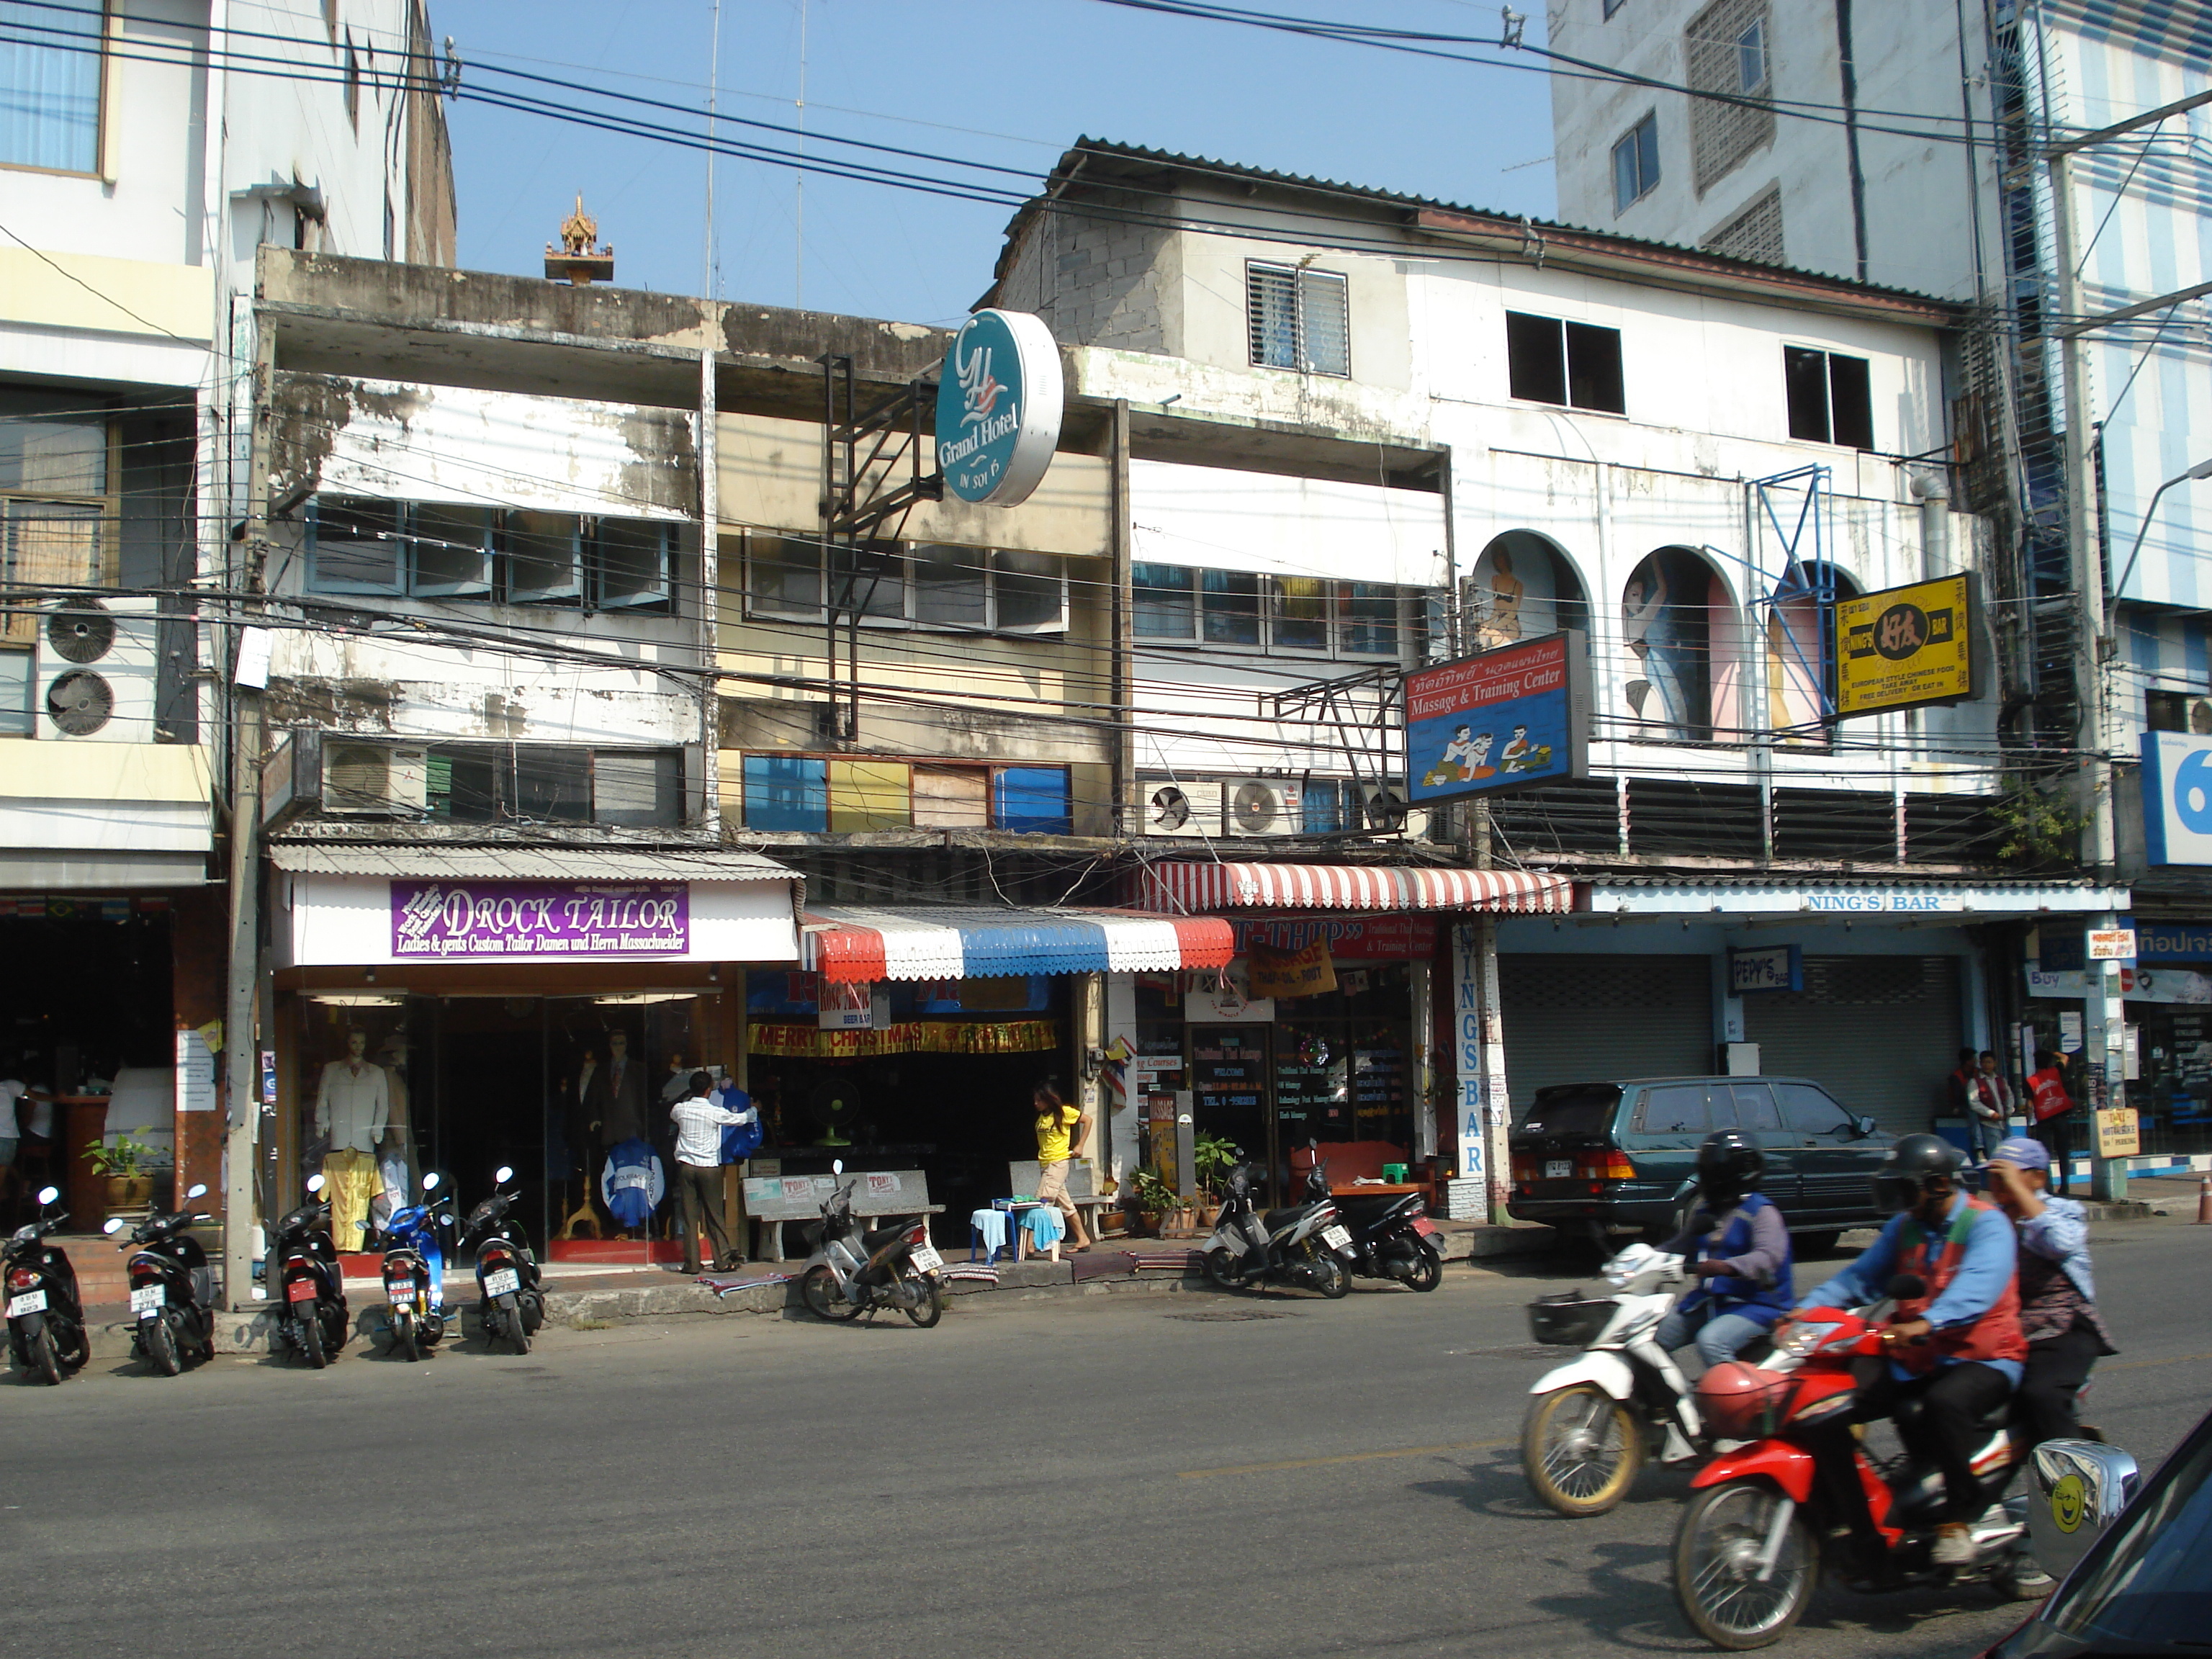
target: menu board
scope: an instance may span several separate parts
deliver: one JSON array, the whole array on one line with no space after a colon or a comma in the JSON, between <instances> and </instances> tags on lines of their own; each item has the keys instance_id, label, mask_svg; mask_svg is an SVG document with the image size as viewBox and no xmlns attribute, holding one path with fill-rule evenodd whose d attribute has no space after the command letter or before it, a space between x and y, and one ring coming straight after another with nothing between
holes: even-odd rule
<instances>
[{"instance_id":1,"label":"menu board","mask_svg":"<svg viewBox=\"0 0 2212 1659\"><path fill-rule=\"evenodd\" d=\"M1228 1027L1199 1028L1192 1031L1191 1085L1195 1127L1227 1136L1250 1148L1264 1147L1265 1037L1262 1032Z\"/></svg>"},{"instance_id":2,"label":"menu board","mask_svg":"<svg viewBox=\"0 0 2212 1659\"><path fill-rule=\"evenodd\" d=\"M1351 1093L1357 1118L1363 1126L1393 1117L1403 1110L1405 1103L1405 1067L1403 1053L1396 1049L1363 1049L1353 1052L1352 1065Z\"/></svg>"},{"instance_id":3,"label":"menu board","mask_svg":"<svg viewBox=\"0 0 2212 1659\"><path fill-rule=\"evenodd\" d=\"M1332 1056L1327 1045L1309 1042L1297 1045L1302 1052L1285 1054L1273 1067L1278 1121L1296 1128L1302 1134L1334 1131L1348 1133L1352 1122L1348 1097L1349 1063L1341 1056Z\"/></svg>"}]
</instances>

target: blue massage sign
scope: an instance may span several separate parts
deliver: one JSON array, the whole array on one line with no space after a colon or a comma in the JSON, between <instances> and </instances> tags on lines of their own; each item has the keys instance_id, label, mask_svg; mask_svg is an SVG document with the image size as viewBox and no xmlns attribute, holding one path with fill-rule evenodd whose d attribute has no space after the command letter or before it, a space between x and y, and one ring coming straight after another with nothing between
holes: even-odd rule
<instances>
[{"instance_id":1,"label":"blue massage sign","mask_svg":"<svg viewBox=\"0 0 2212 1659\"><path fill-rule=\"evenodd\" d=\"M1033 314L990 309L974 313L956 333L943 364L935 416L938 462L949 493L960 501L1012 507L1028 498L1043 477L1054 453L1062 420L1064 390L1058 346L1045 325Z\"/></svg>"}]
</instances>

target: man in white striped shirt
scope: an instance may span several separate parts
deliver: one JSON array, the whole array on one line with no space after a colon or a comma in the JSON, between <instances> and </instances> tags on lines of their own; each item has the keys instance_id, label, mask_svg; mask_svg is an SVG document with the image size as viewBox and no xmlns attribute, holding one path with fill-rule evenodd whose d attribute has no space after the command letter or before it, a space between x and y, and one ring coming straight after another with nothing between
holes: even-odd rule
<instances>
[{"instance_id":1,"label":"man in white striped shirt","mask_svg":"<svg viewBox=\"0 0 2212 1659\"><path fill-rule=\"evenodd\" d=\"M720 1268L743 1265L743 1253L732 1249L722 1216L721 1128L752 1121L757 1109L750 1105L732 1109L709 1100L714 1081L709 1073L701 1069L690 1074L689 1096L672 1107L672 1120L676 1128L675 1178L683 1212L686 1258L682 1272L695 1274L702 1271L700 1237L702 1221L714 1246L713 1262Z\"/></svg>"}]
</instances>

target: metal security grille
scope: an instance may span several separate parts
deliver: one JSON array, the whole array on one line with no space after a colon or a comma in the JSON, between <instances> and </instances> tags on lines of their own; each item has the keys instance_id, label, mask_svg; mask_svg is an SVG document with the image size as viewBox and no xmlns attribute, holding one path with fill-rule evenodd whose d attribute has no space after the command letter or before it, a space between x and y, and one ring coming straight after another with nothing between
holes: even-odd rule
<instances>
[{"instance_id":1,"label":"metal security grille","mask_svg":"<svg viewBox=\"0 0 2212 1659\"><path fill-rule=\"evenodd\" d=\"M1942 1104L1943 1079L1954 1064L1962 1037L1959 963L1953 957L1807 957L1802 993L1763 993L1745 996L1746 1036L1759 1045L1760 1068L1765 1074L1807 1077L1821 1084L1851 1111L1873 1115L1888 1134L1925 1131Z\"/></svg>"},{"instance_id":2,"label":"metal security grille","mask_svg":"<svg viewBox=\"0 0 2212 1659\"><path fill-rule=\"evenodd\" d=\"M1687 84L1695 91L1718 93L1731 100L1765 97L1771 87L1768 52L1771 26L1765 0L1716 0L1689 23L1685 37ZM1696 98L1691 103L1691 137L1694 185L1700 196L1753 152L1772 143L1775 129L1774 112L1765 104Z\"/></svg>"},{"instance_id":3,"label":"metal security grille","mask_svg":"<svg viewBox=\"0 0 2212 1659\"><path fill-rule=\"evenodd\" d=\"M1249 343L1251 362L1255 365L1348 377L1348 309L1346 279L1342 274L1249 263L1247 267Z\"/></svg>"},{"instance_id":4,"label":"metal security grille","mask_svg":"<svg viewBox=\"0 0 2212 1659\"><path fill-rule=\"evenodd\" d=\"M1758 198L1705 238L1705 250L1723 256L1763 264L1779 264L1785 263L1783 213L1778 184Z\"/></svg>"},{"instance_id":5,"label":"metal security grille","mask_svg":"<svg viewBox=\"0 0 2212 1659\"><path fill-rule=\"evenodd\" d=\"M1514 1121L1522 1118L1537 1090L1548 1085L1640 1076L1700 1074L1713 1070L1711 958L1701 956L1601 955L1510 955L1500 958L1500 987L1508 1082Z\"/></svg>"}]
</instances>

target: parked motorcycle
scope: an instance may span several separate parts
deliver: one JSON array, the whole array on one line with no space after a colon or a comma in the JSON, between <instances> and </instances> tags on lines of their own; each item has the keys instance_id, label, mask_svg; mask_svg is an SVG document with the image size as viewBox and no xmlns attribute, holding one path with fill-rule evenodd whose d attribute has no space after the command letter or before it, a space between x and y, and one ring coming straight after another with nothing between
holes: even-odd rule
<instances>
[{"instance_id":1,"label":"parked motorcycle","mask_svg":"<svg viewBox=\"0 0 2212 1659\"><path fill-rule=\"evenodd\" d=\"M502 1165L495 1174L495 1191L471 1211L463 1224L462 1243L476 1246L475 1268L480 1298L479 1316L487 1340L503 1339L519 1353L528 1353L532 1335L543 1323L544 1314L539 1269L522 1226L508 1214L520 1194L501 1189L513 1178L513 1169Z\"/></svg>"},{"instance_id":2,"label":"parked motorcycle","mask_svg":"<svg viewBox=\"0 0 2212 1659\"><path fill-rule=\"evenodd\" d=\"M391 1214L381 1233L386 1245L380 1271L388 1308L386 1326L390 1346L410 1362L417 1361L447 1334L447 1316L443 1299L446 1235L454 1228L452 1194L433 1196L442 1182L439 1171L430 1171L422 1178L426 1202L401 1206Z\"/></svg>"},{"instance_id":3,"label":"parked motorcycle","mask_svg":"<svg viewBox=\"0 0 2212 1659\"><path fill-rule=\"evenodd\" d=\"M132 1351L166 1376L178 1376L194 1349L207 1361L214 1358L212 1275L204 1248L187 1231L212 1216L185 1211L153 1212L131 1232L120 1249L139 1248L127 1264L131 1310L135 1322ZM123 1230L124 1219L117 1216L107 1220L102 1231L111 1237ZM204 1184L195 1184L185 1195L187 1203L206 1194Z\"/></svg>"},{"instance_id":4,"label":"parked motorcycle","mask_svg":"<svg viewBox=\"0 0 2212 1659\"><path fill-rule=\"evenodd\" d=\"M1673 1559L1675 1595L1689 1624L1716 1647L1734 1650L1766 1646L1782 1638L1803 1613L1819 1582L1823 1547L1839 1549L1838 1577L1851 1589L1876 1592L1924 1584L1985 1581L2003 1595L2029 1600L2047 1593L2052 1581L2033 1559L2026 1495L1992 1504L1971 1527L1972 1563L1937 1567L1929 1559L1946 1496L1939 1470L1911 1453L1879 1459L1850 1429L1856 1395L1854 1361L1886 1363L1884 1303L1853 1311L1824 1307L1803 1310L1778 1339L1775 1358L1764 1369L1729 1363L1710 1368L1697 1385L1697 1401L1714 1434L1749 1442L1717 1457L1692 1479L1693 1496L1678 1525ZM1982 1421L1986 1438L1972 1462L1985 1492L2000 1492L2025 1455L2026 1436L2008 1424L2009 1401ZM1902 1275L1889 1285L1889 1299L1924 1293L1917 1278Z\"/></svg>"},{"instance_id":5,"label":"parked motorcycle","mask_svg":"<svg viewBox=\"0 0 2212 1659\"><path fill-rule=\"evenodd\" d=\"M1528 1306L1532 1337L1540 1345L1583 1346L1583 1355L1549 1371L1532 1386L1522 1434L1522 1468L1535 1497L1556 1512L1572 1518L1605 1513L1623 1500L1647 1456L1649 1436L1659 1438L1661 1463L1686 1462L1705 1449L1703 1421L1685 1375L1654 1339L1658 1324L1692 1285L1682 1258L1638 1242L1620 1251L1601 1269L1610 1294L1586 1297L1579 1290L1540 1297Z\"/></svg>"},{"instance_id":6,"label":"parked motorcycle","mask_svg":"<svg viewBox=\"0 0 2212 1659\"><path fill-rule=\"evenodd\" d=\"M89 1353L76 1273L64 1251L43 1241L67 1219L66 1214L46 1214L60 1198L59 1188L50 1185L38 1193L39 1218L15 1232L0 1252L0 1281L4 1281L9 1346L15 1364L25 1372L54 1386L88 1361Z\"/></svg>"},{"instance_id":7,"label":"parked motorcycle","mask_svg":"<svg viewBox=\"0 0 2212 1659\"><path fill-rule=\"evenodd\" d=\"M319 1196L325 1189L325 1177L318 1173L307 1182L309 1201L276 1221L271 1256L279 1262L282 1298L277 1324L280 1335L315 1369L322 1369L338 1355L350 1334L349 1317L343 1287L343 1271L329 1229L331 1204Z\"/></svg>"},{"instance_id":8,"label":"parked motorcycle","mask_svg":"<svg viewBox=\"0 0 2212 1659\"><path fill-rule=\"evenodd\" d=\"M1264 1176L1257 1164L1239 1163L1226 1179L1224 1201L1217 1228L1201 1249L1208 1276L1222 1288L1254 1288L1267 1283L1311 1287L1333 1300L1349 1293L1352 1235L1339 1222L1337 1205L1327 1192L1325 1166L1317 1164L1310 1182L1320 1181L1320 1197L1309 1194L1302 1204L1261 1213L1252 1197L1254 1181Z\"/></svg>"},{"instance_id":9,"label":"parked motorcycle","mask_svg":"<svg viewBox=\"0 0 2212 1659\"><path fill-rule=\"evenodd\" d=\"M929 1242L927 1216L897 1217L878 1229L862 1231L852 1218L850 1203L854 1182L836 1185L821 1206L822 1218L805 1229L811 1252L800 1276L800 1297L809 1309L825 1320L840 1322L882 1308L898 1308L916 1327L929 1328L939 1322L945 1297L939 1275L944 1261ZM840 1159L833 1164L833 1175L842 1176L844 1166Z\"/></svg>"},{"instance_id":10,"label":"parked motorcycle","mask_svg":"<svg viewBox=\"0 0 2212 1659\"><path fill-rule=\"evenodd\" d=\"M1443 1281L1443 1234L1427 1216L1424 1198L1417 1194L1334 1196L1339 1219L1351 1238L1350 1271L1356 1276L1385 1279L1408 1285L1417 1291L1433 1291ZM1309 1202L1331 1198L1324 1165L1318 1164L1308 1176L1305 1195Z\"/></svg>"}]
</instances>

